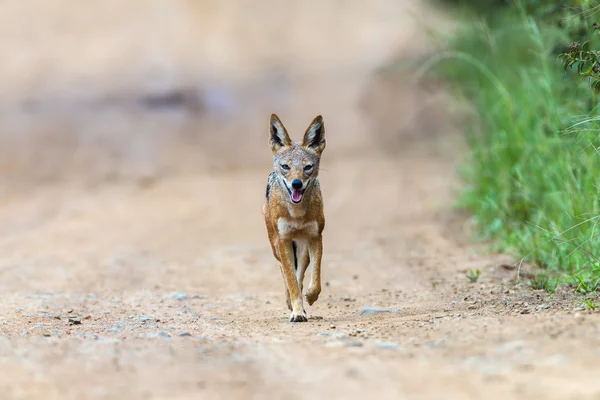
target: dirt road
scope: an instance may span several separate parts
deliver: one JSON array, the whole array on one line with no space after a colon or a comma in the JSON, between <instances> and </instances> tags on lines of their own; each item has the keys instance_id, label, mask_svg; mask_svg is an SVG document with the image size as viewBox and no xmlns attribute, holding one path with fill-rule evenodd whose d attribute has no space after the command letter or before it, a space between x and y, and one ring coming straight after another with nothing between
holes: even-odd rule
<instances>
[{"instance_id":1,"label":"dirt road","mask_svg":"<svg viewBox=\"0 0 600 400\"><path fill-rule=\"evenodd\" d=\"M321 177L326 203L327 222L323 276L326 283L320 300L308 310L309 323L289 324L280 273L271 255L260 210L268 168L181 177L140 188L117 184L86 192L76 187L53 187L17 196L3 203L1 214L0 390L7 399L62 399L313 398L418 398L451 399L542 398L546 399L599 398L600 382L597 378L599 317L574 309L567 296L555 295L554 299L526 288L502 287L502 258L477 256L474 248L465 244L461 225L449 210L455 190L454 158L433 153L430 147L393 160L374 155L324 158ZM477 284L468 284L465 269L488 267Z\"/></svg>"}]
</instances>

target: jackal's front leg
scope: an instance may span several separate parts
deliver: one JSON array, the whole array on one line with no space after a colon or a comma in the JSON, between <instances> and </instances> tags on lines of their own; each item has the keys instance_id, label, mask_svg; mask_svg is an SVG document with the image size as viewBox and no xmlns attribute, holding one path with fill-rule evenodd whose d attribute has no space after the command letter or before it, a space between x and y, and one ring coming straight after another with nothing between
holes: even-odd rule
<instances>
[{"instance_id":1,"label":"jackal's front leg","mask_svg":"<svg viewBox=\"0 0 600 400\"><path fill-rule=\"evenodd\" d=\"M290 322L306 322L307 320L306 314L303 307L303 302L297 279L295 274L293 257L292 242L291 240L280 240L278 249L281 260L282 270L284 277L285 283L289 292L291 302L292 310L290 317Z\"/></svg>"},{"instance_id":2,"label":"jackal's front leg","mask_svg":"<svg viewBox=\"0 0 600 400\"><path fill-rule=\"evenodd\" d=\"M283 281L284 279L285 291L286 303L289 310L292 311L292 307L289 290L288 291L286 276L284 272L283 266L280 262L280 268L282 275Z\"/></svg>"},{"instance_id":3,"label":"jackal's front leg","mask_svg":"<svg viewBox=\"0 0 600 400\"><path fill-rule=\"evenodd\" d=\"M309 287L306 294L306 299L311 306L318 298L321 291L321 263L323 247L322 244L322 237L320 234L318 237L311 240L309 247L309 253L311 269L311 279Z\"/></svg>"}]
</instances>

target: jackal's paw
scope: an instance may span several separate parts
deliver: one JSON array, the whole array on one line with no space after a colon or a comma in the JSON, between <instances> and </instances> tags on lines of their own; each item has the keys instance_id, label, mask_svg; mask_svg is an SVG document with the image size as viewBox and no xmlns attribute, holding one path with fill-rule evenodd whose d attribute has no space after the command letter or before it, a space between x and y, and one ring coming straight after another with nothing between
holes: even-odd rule
<instances>
[{"instance_id":1,"label":"jackal's paw","mask_svg":"<svg viewBox=\"0 0 600 400\"><path fill-rule=\"evenodd\" d=\"M312 306L313 303L317 301L318 298L321 291L321 287L309 287L307 292L305 295L306 298L308 303Z\"/></svg>"},{"instance_id":2,"label":"jackal's paw","mask_svg":"<svg viewBox=\"0 0 600 400\"><path fill-rule=\"evenodd\" d=\"M292 312L290 316L290 322L307 322L308 320L306 314L304 310L301 311L303 312L299 314L297 313Z\"/></svg>"}]
</instances>

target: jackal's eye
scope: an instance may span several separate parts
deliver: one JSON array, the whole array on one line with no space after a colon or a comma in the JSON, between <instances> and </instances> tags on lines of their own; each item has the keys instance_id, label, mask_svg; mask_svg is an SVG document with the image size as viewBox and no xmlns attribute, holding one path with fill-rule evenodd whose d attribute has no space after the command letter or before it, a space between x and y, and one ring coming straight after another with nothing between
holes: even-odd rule
<instances>
[{"instance_id":1,"label":"jackal's eye","mask_svg":"<svg viewBox=\"0 0 600 400\"><path fill-rule=\"evenodd\" d=\"M303 170L308 172L312 170L313 166L311 165L307 165L303 168L305 169Z\"/></svg>"},{"instance_id":2,"label":"jackal's eye","mask_svg":"<svg viewBox=\"0 0 600 400\"><path fill-rule=\"evenodd\" d=\"M285 170L289 170L290 168L288 164L283 164L282 163L281 168Z\"/></svg>"}]
</instances>

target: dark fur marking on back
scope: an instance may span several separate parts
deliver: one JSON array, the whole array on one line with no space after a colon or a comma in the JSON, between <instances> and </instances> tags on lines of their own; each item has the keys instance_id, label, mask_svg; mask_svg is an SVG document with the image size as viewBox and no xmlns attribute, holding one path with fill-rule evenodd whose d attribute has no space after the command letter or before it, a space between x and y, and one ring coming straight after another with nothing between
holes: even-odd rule
<instances>
[{"instance_id":1,"label":"dark fur marking on back","mask_svg":"<svg viewBox=\"0 0 600 400\"><path fill-rule=\"evenodd\" d=\"M292 245L294 260L294 265L296 272L298 269L297 250L297 246L295 241L292 241Z\"/></svg>"},{"instance_id":2,"label":"dark fur marking on back","mask_svg":"<svg viewBox=\"0 0 600 400\"><path fill-rule=\"evenodd\" d=\"M270 198L271 182L274 172L273 172L269 175L268 180L268 182L266 188L266 196L267 202Z\"/></svg>"}]
</instances>

